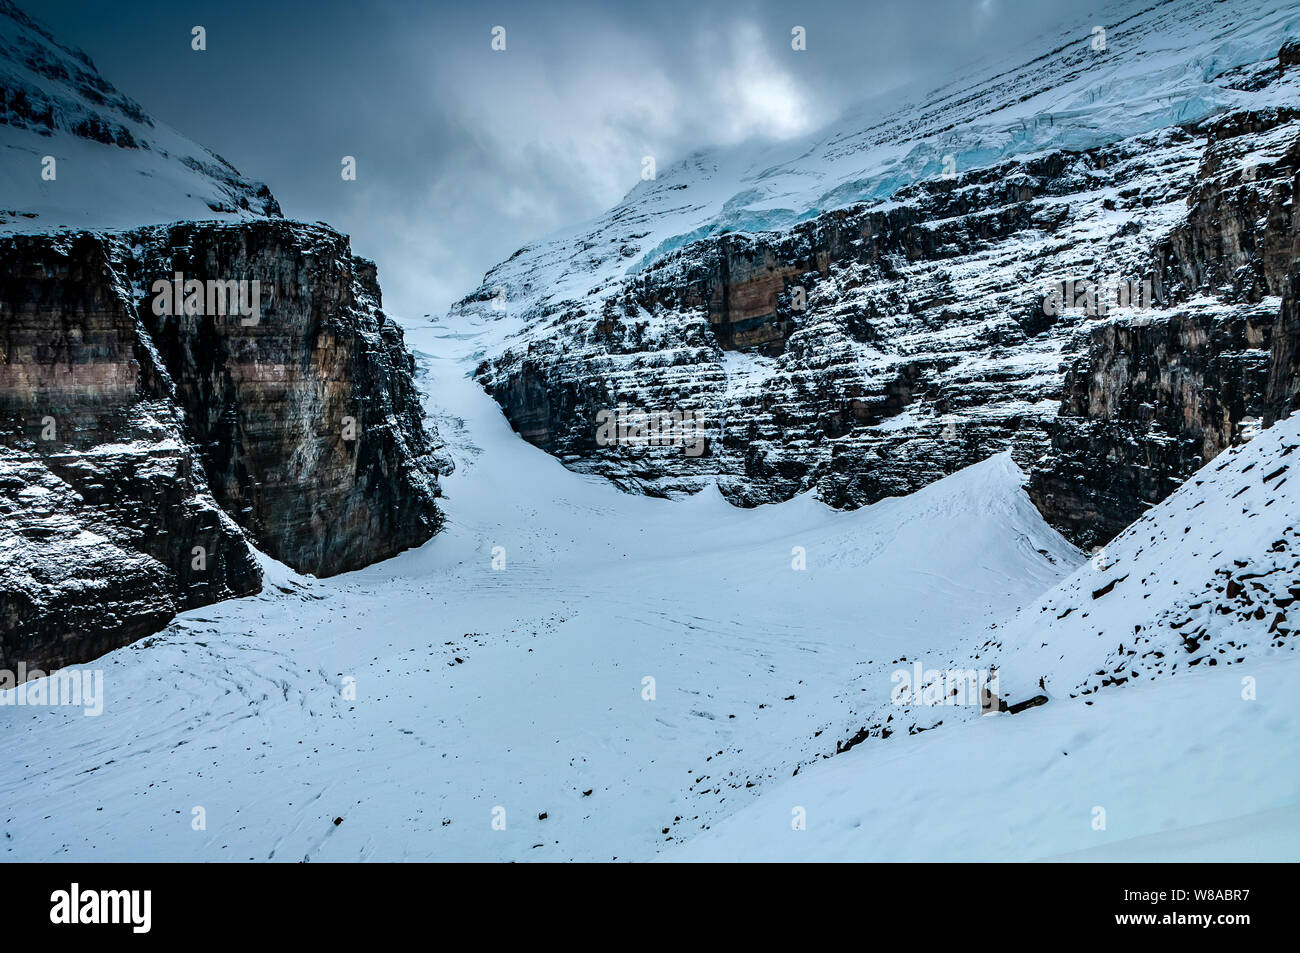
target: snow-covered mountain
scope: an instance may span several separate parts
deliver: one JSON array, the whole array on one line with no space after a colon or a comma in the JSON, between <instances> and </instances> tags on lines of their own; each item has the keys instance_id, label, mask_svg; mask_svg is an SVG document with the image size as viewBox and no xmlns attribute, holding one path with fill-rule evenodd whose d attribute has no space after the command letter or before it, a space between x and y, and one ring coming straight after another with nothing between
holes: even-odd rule
<instances>
[{"instance_id":1,"label":"snow-covered mountain","mask_svg":"<svg viewBox=\"0 0 1300 953\"><path fill-rule=\"evenodd\" d=\"M104 713L87 718L79 708L0 705L0 758L16 768L0 776L0 857L225 860L645 859L734 811L803 764L831 753L891 688L857 678L869 665L996 620L1050 587L1084 558L1044 524L1019 487L1022 477L1003 456L912 495L846 514L805 497L754 510L734 509L713 490L682 502L647 499L570 472L511 432L495 404L465 374L467 356L482 342L425 330L411 330L427 409L448 441L456 470L442 482L448 527L428 545L367 569L322 581L299 575L267 558L263 594L183 613L159 635L77 669L103 671ZM205 808L206 830L192 830L194 806ZM493 829L495 807L504 808L505 830Z\"/></svg>"},{"instance_id":2,"label":"snow-covered mountain","mask_svg":"<svg viewBox=\"0 0 1300 953\"><path fill-rule=\"evenodd\" d=\"M907 492L1004 449L1035 476L1035 500L1053 523L1087 546L1106 540L1266 414L1268 342L1300 240L1292 203L1300 167L1300 70L1288 41L1300 37L1300 12L1283 0L1112 3L1014 62L981 64L972 74L910 103L862 109L805 141L702 152L638 185L610 213L560 235L526 247L488 273L480 289L453 308L449 322L487 327L479 376L520 433L579 471L597 473L637 492L671 495L718 483L728 499L748 506L812 490L833 506L855 506ZM1109 402L1089 402L1084 381L1109 371L1097 317L1072 300L1049 305L1066 282L1098 285L1107 321L1129 324L1155 318L1182 329L1185 387L1226 395L1214 412L1174 406L1154 420L1140 416L1142 367L1108 386ZM692 457L674 446L613 446L598 441L598 414L621 405L652 410L691 409L708 421L706 452Z\"/></svg>"},{"instance_id":3,"label":"snow-covered mountain","mask_svg":"<svg viewBox=\"0 0 1300 953\"><path fill-rule=\"evenodd\" d=\"M124 228L183 219L245 219L280 216L280 208L266 185L244 177L224 159L151 118L141 105L108 83L85 53L63 45L9 0L0 0L0 235L63 227Z\"/></svg>"},{"instance_id":4,"label":"snow-covered mountain","mask_svg":"<svg viewBox=\"0 0 1300 953\"><path fill-rule=\"evenodd\" d=\"M0 757L17 767L0 778L6 812L0 849L8 859L367 860L751 859L764 857L1006 859L1060 856L1295 858L1300 827L1294 710L1300 672L1289 633L1253 611L1294 585L1296 501L1288 477L1300 418L1287 419L1205 471L1091 562L1041 521L1004 453L910 495L842 513L805 494L780 504L740 510L711 491L681 501L652 500L569 471L512 433L493 402L464 374L482 337L413 328L424 398L456 464L443 486L449 528L423 547L358 572L318 581L264 558L264 593L184 613L157 636L74 670L103 673L102 715L39 701L16 702L21 689L0 693ZM980 705L895 705L896 674L924 668L1000 668L999 693L1019 713L980 717ZM1205 627L1196 653L1180 637ZM1243 676L1256 680L1256 698L1244 700Z\"/></svg>"},{"instance_id":5,"label":"snow-covered mountain","mask_svg":"<svg viewBox=\"0 0 1300 953\"><path fill-rule=\"evenodd\" d=\"M802 143L702 153L639 187L602 219L519 252L441 323L398 322L383 313L375 270L330 229L277 220L235 184L195 166L89 66L6 5L4 137L39 168L41 145L61 143L108 179L155 159L157 175L118 202L87 192L65 207L40 191L0 241L0 764L0 859L29 860L1251 859L1300 857L1300 664L1293 635L1300 596L1300 412L1300 45L1300 12L1279 2L1149 2L1112 5L1015 63L988 64L909 107L861 111ZM196 278L266 281L265 319L253 325L145 308L145 288L176 269ZM597 412L618 405L705 411L707 449L597 443ZM1160 294L1095 313L1044 307L1044 293L1071 279L1152 281ZM212 199L225 219L140 227L152 214L213 216Z\"/></svg>"},{"instance_id":6,"label":"snow-covered mountain","mask_svg":"<svg viewBox=\"0 0 1300 953\"><path fill-rule=\"evenodd\" d=\"M1300 34L1300 15L1287 0L1115 0L1076 18L1073 26L1041 39L1029 58L969 65L959 77L908 102L895 93L867 102L823 130L794 141L705 150L658 171L655 179L638 183L621 202L600 217L523 248L487 273L481 290L452 311L496 319L490 300L496 286L506 290L509 315L532 320L593 295L608 298L620 278L645 271L674 251L709 235L779 231L831 211L865 203L885 203L903 188L942 178L947 166L960 174L1035 155L1062 151L1083 152L1173 127L1190 126L1231 109L1295 103L1295 84L1255 89L1261 65L1276 69L1279 46ZM1104 29L1104 49L1099 49L1095 27Z\"/></svg>"}]
</instances>

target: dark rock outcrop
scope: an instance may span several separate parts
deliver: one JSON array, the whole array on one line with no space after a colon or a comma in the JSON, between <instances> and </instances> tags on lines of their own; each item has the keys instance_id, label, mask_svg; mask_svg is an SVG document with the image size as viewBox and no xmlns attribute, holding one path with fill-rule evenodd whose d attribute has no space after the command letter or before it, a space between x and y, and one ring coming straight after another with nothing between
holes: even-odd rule
<instances>
[{"instance_id":1,"label":"dark rock outcrop","mask_svg":"<svg viewBox=\"0 0 1300 953\"><path fill-rule=\"evenodd\" d=\"M1171 308L1146 317L1127 317L1090 329L1081 355L1068 366L1059 416L1049 426L1051 449L1032 470L1029 493L1046 518L1078 544L1090 547L1105 543L1220 452L1295 409L1300 387L1296 366L1300 327L1296 317L1300 242L1300 110L1270 109L1229 114L1207 125L1207 146L1188 200L1188 214L1154 250L1155 267Z\"/></svg>"},{"instance_id":2,"label":"dark rock outcrop","mask_svg":"<svg viewBox=\"0 0 1300 953\"><path fill-rule=\"evenodd\" d=\"M436 481L413 382L414 360L405 348L401 330L382 313L374 263L352 257L347 239L325 228L277 221L241 224L186 223L144 230L127 237L139 248L127 269L134 285L146 293L137 302L143 322L176 383L178 397L216 499L269 554L304 572L325 576L358 568L426 541L438 528ZM260 281L260 314L255 324L233 317L154 315L150 288L180 272L188 280Z\"/></svg>"},{"instance_id":3,"label":"dark rock outcrop","mask_svg":"<svg viewBox=\"0 0 1300 953\"><path fill-rule=\"evenodd\" d=\"M187 223L116 235L81 233L0 238L0 668L49 668L94 657L161 628L175 612L260 590L261 573L246 537L296 569L324 576L364 565L426 541L440 526L434 465L400 330L381 312L374 265L352 256L346 239L327 229L275 220L239 224ZM258 321L246 324L240 315L154 314L152 282L180 271L189 279L258 280L263 289Z\"/></svg>"},{"instance_id":4,"label":"dark rock outcrop","mask_svg":"<svg viewBox=\"0 0 1300 953\"><path fill-rule=\"evenodd\" d=\"M1286 69L1300 65L1300 40L1292 40L1283 44L1279 50L1278 61L1279 72L1285 71Z\"/></svg>"},{"instance_id":5,"label":"dark rock outcrop","mask_svg":"<svg viewBox=\"0 0 1300 953\"><path fill-rule=\"evenodd\" d=\"M1258 307L1230 312L1196 312L1103 323L1089 331L1087 351L1066 371L1065 394L1059 417L1048 425L1052 449L1032 470L1028 493L1041 512L1070 539L1087 548L1107 542L1224 449L1247 438L1262 417L1269 366L1267 347L1275 319L1271 308Z\"/></svg>"},{"instance_id":6,"label":"dark rock outcrop","mask_svg":"<svg viewBox=\"0 0 1300 953\"><path fill-rule=\"evenodd\" d=\"M1266 397L1265 424L1270 425L1278 419L1285 417L1300 408L1300 267L1290 275L1284 292L1281 306L1271 337L1271 357Z\"/></svg>"},{"instance_id":7,"label":"dark rock outcrop","mask_svg":"<svg viewBox=\"0 0 1300 953\"><path fill-rule=\"evenodd\" d=\"M1187 217L1155 248L1156 266L1170 300L1182 300L1199 293L1214 295L1229 303L1258 301L1263 297L1280 295L1292 266L1300 257L1300 230L1294 213L1300 198L1300 109L1273 108L1232 113L1206 125L1206 147L1193 188L1187 198Z\"/></svg>"},{"instance_id":8,"label":"dark rock outcrop","mask_svg":"<svg viewBox=\"0 0 1300 953\"><path fill-rule=\"evenodd\" d=\"M85 234L69 238L21 237L0 240L0 504L0 668L15 670L19 661L44 670L94 657L159 629L177 611L260 590L262 574L240 530L217 505L188 438L171 379L141 325L108 240Z\"/></svg>"}]
</instances>

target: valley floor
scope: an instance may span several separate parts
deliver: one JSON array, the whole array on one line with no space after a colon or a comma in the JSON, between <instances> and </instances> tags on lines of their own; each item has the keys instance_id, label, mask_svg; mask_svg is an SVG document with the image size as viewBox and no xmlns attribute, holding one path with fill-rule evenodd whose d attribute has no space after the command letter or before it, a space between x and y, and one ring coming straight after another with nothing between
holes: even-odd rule
<instances>
[{"instance_id":1,"label":"valley floor","mask_svg":"<svg viewBox=\"0 0 1300 953\"><path fill-rule=\"evenodd\" d=\"M935 729L910 736L901 719L891 735L834 752L889 703L893 672L967 641L1036 599L1085 562L1084 557L1042 522L1020 488L1022 476L1006 456L996 456L908 497L838 513L807 497L746 511L730 507L714 489L676 502L626 495L597 479L574 474L512 433L495 405L467 376L476 340L435 326L410 329L428 407L457 465L444 484L447 529L427 545L369 569L322 581L300 576L269 560L263 594L186 613L160 634L81 668L104 670L104 713L89 718L76 708L0 704L0 858L11 860L448 860L1300 858L1300 734L1293 730L1300 664L1290 653L1258 660L1259 699L1242 705L1239 672L1225 666L1064 699L1013 716L939 710ZM807 829L791 827L802 807Z\"/></svg>"}]
</instances>

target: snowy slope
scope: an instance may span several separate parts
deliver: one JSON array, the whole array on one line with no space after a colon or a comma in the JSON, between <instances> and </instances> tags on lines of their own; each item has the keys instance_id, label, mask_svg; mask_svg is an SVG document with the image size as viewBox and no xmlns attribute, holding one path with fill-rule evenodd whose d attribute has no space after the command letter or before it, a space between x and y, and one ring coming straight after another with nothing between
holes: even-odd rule
<instances>
[{"instance_id":1,"label":"snowy slope","mask_svg":"<svg viewBox=\"0 0 1300 953\"><path fill-rule=\"evenodd\" d=\"M959 654L929 658L927 666L997 665L1004 701L1046 690L1047 704L1013 715L932 708L950 721L947 729L913 737L874 739L785 783L689 845L671 859L1172 859L1295 860L1300 854L1300 739L1294 728L1300 679L1292 607L1300 592L1300 486L1293 478L1300 442L1300 414L1221 456L1009 624L994 625ZM807 830L790 828L794 805L807 811ZM1094 827L1095 808L1105 809L1105 828Z\"/></svg>"},{"instance_id":2,"label":"snowy slope","mask_svg":"<svg viewBox=\"0 0 1300 953\"><path fill-rule=\"evenodd\" d=\"M1055 704L1016 716L988 716L954 731L937 731L855 750L798 775L664 858L670 860L851 860L894 861L953 860L1295 861L1300 855L1300 781L1294 767L1300 757L1300 736L1294 730L1300 658L1261 658L1250 670L1258 681L1258 700L1243 701L1239 676L1229 670L1203 670L1182 678L1127 688L1085 707L1081 702ZM806 830L791 829L792 811L799 806L806 812Z\"/></svg>"},{"instance_id":3,"label":"snowy slope","mask_svg":"<svg viewBox=\"0 0 1300 953\"><path fill-rule=\"evenodd\" d=\"M0 706L0 801L5 804L0 856L15 859L488 859L643 858L727 815L800 765L828 755L886 695L856 677L869 661L957 640L1046 590L1083 558L1042 522L1019 488L1022 476L1000 456L910 497L843 514L805 497L749 511L732 508L714 491L678 503L626 495L598 480L574 474L515 436L460 363L480 342L425 331L410 334L413 347L451 357L423 358L424 386L457 468L444 484L448 528L426 546L365 570L320 582L268 562L264 594L186 613L161 634L81 668L104 670L105 713L85 718L78 709ZM191 830L193 807L206 808L207 831ZM490 827L496 805L506 808L507 830ZM356 678L356 701L341 697L341 682ZM791 568L796 545L806 551L806 571ZM490 568L495 546L504 547L505 569ZM642 698L646 676L656 679L654 701Z\"/></svg>"},{"instance_id":4,"label":"snowy slope","mask_svg":"<svg viewBox=\"0 0 1300 953\"><path fill-rule=\"evenodd\" d=\"M864 202L887 211L890 197L902 187L942 175L948 155L960 174L1056 149L1084 150L1203 119L1234 108L1286 103L1294 99L1294 83L1259 96L1247 80L1250 66L1275 60L1282 41L1300 32L1300 13L1289 0L1116 0L1075 18L1074 25L1025 47L1042 53L1031 58L973 64L956 80L903 101L895 94L866 102L825 129L793 141L703 150L635 185L621 202L602 216L525 247L488 272L480 289L451 310L453 314L489 320L534 318L592 294L613 295L621 277L639 272L692 241L724 232L779 230L827 211ZM504 311L489 304L497 288L504 289L509 305ZM1105 50L1093 50L1095 26L1105 28ZM512 320L501 328L514 331L521 322Z\"/></svg>"},{"instance_id":5,"label":"snowy slope","mask_svg":"<svg viewBox=\"0 0 1300 953\"><path fill-rule=\"evenodd\" d=\"M122 228L182 219L240 219L280 215L278 206L266 185L245 178L224 159L151 119L141 106L106 82L85 53L62 45L9 0L0 0L0 233L29 232L61 227ZM53 180L46 176L46 157L54 157Z\"/></svg>"},{"instance_id":6,"label":"snowy slope","mask_svg":"<svg viewBox=\"0 0 1300 953\"><path fill-rule=\"evenodd\" d=\"M1092 557L1088 565L1001 630L989 633L1004 664L1005 680L1026 690L1041 676L1050 695L1090 695L1105 685L1152 679L1201 667L1245 665L1293 649L1291 633L1300 627L1300 609L1292 606L1300 595L1300 453L1300 414L1264 430L1251 443L1227 450Z\"/></svg>"}]
</instances>

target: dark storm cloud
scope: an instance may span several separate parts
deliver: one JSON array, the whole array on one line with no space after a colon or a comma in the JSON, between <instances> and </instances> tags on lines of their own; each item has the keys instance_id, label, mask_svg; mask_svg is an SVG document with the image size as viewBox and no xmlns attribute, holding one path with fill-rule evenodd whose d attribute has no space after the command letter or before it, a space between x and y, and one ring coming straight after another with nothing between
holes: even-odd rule
<instances>
[{"instance_id":1,"label":"dark storm cloud","mask_svg":"<svg viewBox=\"0 0 1300 953\"><path fill-rule=\"evenodd\" d=\"M355 251L378 260L387 305L399 315L436 314L477 285L486 269L532 239L602 212L638 181L644 155L654 155L660 168L702 146L811 132L857 101L911 84L929 88L972 59L1016 50L1046 30L1084 19L1088 6L1059 0L910 0L817 4L670 2L463 3L224 0L209 3L18 1L63 42L84 49L108 79L163 120L271 186L289 217L324 221L352 235ZM358 180L345 183L338 174L344 154L357 157ZM791 30L797 24L807 29L807 52L791 51ZM190 50L190 28L207 28L207 52ZM507 51L492 52L490 30L506 27Z\"/></svg>"}]
</instances>

